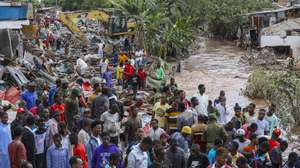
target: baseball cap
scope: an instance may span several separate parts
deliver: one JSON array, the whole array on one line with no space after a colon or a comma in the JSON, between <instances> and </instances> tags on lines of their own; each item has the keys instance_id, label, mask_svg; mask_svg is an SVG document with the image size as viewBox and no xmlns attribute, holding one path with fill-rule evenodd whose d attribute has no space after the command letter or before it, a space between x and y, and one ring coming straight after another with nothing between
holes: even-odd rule
<instances>
[{"instance_id":1,"label":"baseball cap","mask_svg":"<svg viewBox=\"0 0 300 168\"><path fill-rule=\"evenodd\" d=\"M187 134L191 134L192 132L192 131L191 127L188 126L184 126L181 131L183 133Z\"/></svg>"},{"instance_id":2,"label":"baseball cap","mask_svg":"<svg viewBox=\"0 0 300 168\"><path fill-rule=\"evenodd\" d=\"M245 135L245 131L242 129L238 129L236 132L237 135L240 136L244 136Z\"/></svg>"},{"instance_id":3,"label":"baseball cap","mask_svg":"<svg viewBox=\"0 0 300 168\"><path fill-rule=\"evenodd\" d=\"M278 138L281 134L281 130L279 128L275 128L272 133L273 134L277 136Z\"/></svg>"}]
</instances>

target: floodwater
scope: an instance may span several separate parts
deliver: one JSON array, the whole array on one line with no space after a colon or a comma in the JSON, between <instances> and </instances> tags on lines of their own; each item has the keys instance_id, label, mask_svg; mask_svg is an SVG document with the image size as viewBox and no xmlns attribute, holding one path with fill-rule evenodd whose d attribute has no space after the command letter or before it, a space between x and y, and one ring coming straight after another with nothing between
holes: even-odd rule
<instances>
[{"instance_id":1,"label":"floodwater","mask_svg":"<svg viewBox=\"0 0 300 168\"><path fill-rule=\"evenodd\" d=\"M209 99L213 100L218 97L220 90L224 90L226 94L227 108L232 114L235 103L239 103L239 105L243 107L254 101L259 108L266 106L266 102L262 100L252 100L242 95L241 89L245 89L248 78L251 72L250 66L240 62L240 58L245 54L245 51L241 50L232 43L212 40L206 39L201 48L198 52L199 54L190 56L190 57L182 61L182 72L177 74L175 78L177 83L179 87L186 91L187 97L191 97L197 93L197 88L198 84L204 84L206 87L206 93L209 97Z\"/></svg>"}]
</instances>

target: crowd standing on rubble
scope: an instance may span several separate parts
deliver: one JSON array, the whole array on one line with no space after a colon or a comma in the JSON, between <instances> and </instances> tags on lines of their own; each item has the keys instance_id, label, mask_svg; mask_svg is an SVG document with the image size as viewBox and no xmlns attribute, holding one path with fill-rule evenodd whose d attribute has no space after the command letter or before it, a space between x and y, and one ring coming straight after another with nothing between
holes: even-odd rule
<instances>
[{"instance_id":1,"label":"crowd standing on rubble","mask_svg":"<svg viewBox=\"0 0 300 168\"><path fill-rule=\"evenodd\" d=\"M251 167L258 168L270 167L275 168L289 168L300 167L300 161L296 152L290 152L287 161L283 159L282 154L288 147L287 141L283 138L279 125L279 120L276 116L276 105L272 104L268 109L256 109L256 105L252 103L242 109L238 103L233 107L227 109L225 91L220 91L220 96L215 99L210 99L205 93L205 85L199 84L197 93L190 99L186 98L185 91L178 87L174 78L170 77L170 82L164 83L167 75L162 65L157 63L154 74L149 74L145 69L147 62L146 52L133 46L132 40L126 38L122 47L115 50L114 55L108 56L104 51L105 43L101 40L97 45L97 54L99 61L100 72L94 77L90 79L78 77L75 82L70 82L66 79L58 78L52 87L42 84L37 80L31 80L21 94L21 100L17 103L16 118L8 125L8 112L11 106L1 106L0 117L0 168L27 168L132 168L228 168L232 167L243 168ZM53 48L57 51L62 50L65 55L69 55L69 43L66 37L63 41L58 31L49 32L49 26L54 24L59 30L59 23L50 18L40 22L39 38L31 44L42 49ZM84 75L89 66L83 58L77 58L76 63L76 70L79 76ZM147 87L147 79L149 75L157 81L161 81L162 85L155 89ZM41 69L50 64L51 60L45 60L42 64L35 60L35 69ZM87 90L93 91L88 95L83 94ZM234 116L230 118L230 111L234 111ZM126 99L122 99L123 94L127 95Z\"/></svg>"}]
</instances>

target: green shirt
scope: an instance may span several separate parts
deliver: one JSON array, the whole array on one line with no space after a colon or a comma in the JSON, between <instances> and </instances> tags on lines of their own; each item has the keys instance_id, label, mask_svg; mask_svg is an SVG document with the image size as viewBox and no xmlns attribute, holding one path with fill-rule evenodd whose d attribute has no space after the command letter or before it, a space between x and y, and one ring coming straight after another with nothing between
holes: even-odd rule
<instances>
[{"instance_id":1,"label":"green shirt","mask_svg":"<svg viewBox=\"0 0 300 168\"><path fill-rule=\"evenodd\" d=\"M161 66L158 70L157 68L156 76L158 80L163 80L165 76L165 73L162 67Z\"/></svg>"}]
</instances>

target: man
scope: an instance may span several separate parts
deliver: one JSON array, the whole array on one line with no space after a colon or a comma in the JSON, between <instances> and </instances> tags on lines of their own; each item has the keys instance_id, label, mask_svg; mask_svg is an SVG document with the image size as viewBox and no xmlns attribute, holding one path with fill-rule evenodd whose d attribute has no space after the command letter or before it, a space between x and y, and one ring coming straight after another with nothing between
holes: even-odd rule
<instances>
[{"instance_id":1,"label":"man","mask_svg":"<svg viewBox=\"0 0 300 168\"><path fill-rule=\"evenodd\" d=\"M245 131L243 129L239 129L236 131L237 137L237 139L233 140L239 144L239 146L238 151L241 152L243 152L244 147L248 146L251 142L250 140L245 138Z\"/></svg>"},{"instance_id":2,"label":"man","mask_svg":"<svg viewBox=\"0 0 300 168\"><path fill-rule=\"evenodd\" d=\"M89 165L90 168L92 167L92 156L96 148L102 144L101 137L100 139L101 129L101 123L98 121L93 121L91 125L91 135L89 140L87 144L86 145L86 149Z\"/></svg>"},{"instance_id":3,"label":"man","mask_svg":"<svg viewBox=\"0 0 300 168\"><path fill-rule=\"evenodd\" d=\"M272 135L268 142L269 142L270 147L270 151L271 153L272 149L280 146L280 143L279 142L281 141L280 138L279 138L281 134L281 130L279 128L275 128L272 133Z\"/></svg>"},{"instance_id":4,"label":"man","mask_svg":"<svg viewBox=\"0 0 300 168\"><path fill-rule=\"evenodd\" d=\"M84 119L83 122L83 128L79 131L78 136L79 143L82 144L86 145L88 142L90 138L90 129L92 121L91 119Z\"/></svg>"},{"instance_id":5,"label":"man","mask_svg":"<svg viewBox=\"0 0 300 168\"><path fill-rule=\"evenodd\" d=\"M191 148L191 154L188 160L187 164L189 168L191 167L194 168L207 168L208 165L209 167L209 161L207 155L206 155L202 153L200 153L200 146L197 144L193 144Z\"/></svg>"},{"instance_id":6,"label":"man","mask_svg":"<svg viewBox=\"0 0 300 168\"><path fill-rule=\"evenodd\" d=\"M69 160L69 154L67 149L63 148L62 147L61 140L62 140L60 135L59 134L55 134L53 137L54 145L51 146L47 151L47 168L69 168L68 162Z\"/></svg>"},{"instance_id":7,"label":"man","mask_svg":"<svg viewBox=\"0 0 300 168\"><path fill-rule=\"evenodd\" d=\"M205 85L201 84L198 87L199 93L200 94L196 96L198 100L199 104L196 107L198 115L202 114L203 115L208 116L207 108L208 106L208 101L209 99L207 95L205 95Z\"/></svg>"},{"instance_id":8,"label":"man","mask_svg":"<svg viewBox=\"0 0 300 168\"><path fill-rule=\"evenodd\" d=\"M34 84L36 83L30 82L27 87L28 89L24 91L21 95L21 99L25 101L26 103L26 107L29 111L32 107L36 106L37 94L35 90L36 85Z\"/></svg>"},{"instance_id":9,"label":"man","mask_svg":"<svg viewBox=\"0 0 300 168\"><path fill-rule=\"evenodd\" d=\"M198 144L200 147L201 152L206 152L206 144L207 143L203 142L202 137L207 128L207 125L205 123L205 117L203 115L199 115L198 118L198 123L193 124L191 128L192 130L192 143L194 144Z\"/></svg>"},{"instance_id":10,"label":"man","mask_svg":"<svg viewBox=\"0 0 300 168\"><path fill-rule=\"evenodd\" d=\"M43 118L39 118L36 125L37 125L38 128L34 131L35 139L35 144L36 150L35 154L36 162L36 166L37 168L42 167L46 167L46 133L47 129L45 124L46 120Z\"/></svg>"},{"instance_id":11,"label":"man","mask_svg":"<svg viewBox=\"0 0 300 168\"><path fill-rule=\"evenodd\" d=\"M242 126L243 125L245 124L246 120L241 110L242 110L238 103L237 102L234 108L235 115L232 117L231 121L233 124L235 129L240 129Z\"/></svg>"},{"instance_id":12,"label":"man","mask_svg":"<svg viewBox=\"0 0 300 168\"><path fill-rule=\"evenodd\" d=\"M154 146L153 151L153 159L152 163L150 167L148 166L150 168L169 168L171 164L170 163L166 157L166 152L164 148L161 144L158 144Z\"/></svg>"},{"instance_id":13,"label":"man","mask_svg":"<svg viewBox=\"0 0 300 168\"><path fill-rule=\"evenodd\" d=\"M23 108L19 108L18 107L16 116L15 118L10 125L10 129L12 134L12 138L14 138L14 136L13 132L15 128L19 127L23 127L24 121L24 116L25 110Z\"/></svg>"},{"instance_id":14,"label":"man","mask_svg":"<svg viewBox=\"0 0 300 168\"><path fill-rule=\"evenodd\" d=\"M46 135L46 143L47 147L50 147L53 143L53 139L52 137L56 134L58 133L58 124L60 120L60 115L59 111L58 111L54 112L54 113L52 117L48 122L49 127L48 128Z\"/></svg>"},{"instance_id":15,"label":"man","mask_svg":"<svg viewBox=\"0 0 300 168\"><path fill-rule=\"evenodd\" d=\"M52 86L49 91L49 93L48 102L50 106L54 103L54 96L58 90L61 86L62 83L60 78L59 77L56 81L56 85Z\"/></svg>"},{"instance_id":16,"label":"man","mask_svg":"<svg viewBox=\"0 0 300 168\"><path fill-rule=\"evenodd\" d=\"M214 162L215 164L216 155L216 151L217 153L218 148L222 147L224 143L223 143L222 139L217 139L214 141L214 145L208 152L208 159L211 166Z\"/></svg>"},{"instance_id":17,"label":"man","mask_svg":"<svg viewBox=\"0 0 300 168\"><path fill-rule=\"evenodd\" d=\"M78 141L78 135L75 133L71 133L69 137L70 143L71 144L73 148L72 149L72 154L73 156L77 156L84 162L84 166L82 167L87 168L88 168L88 163L87 156L85 148L85 145L84 144L80 144Z\"/></svg>"},{"instance_id":18,"label":"man","mask_svg":"<svg viewBox=\"0 0 300 168\"><path fill-rule=\"evenodd\" d=\"M269 106L269 109L267 115L265 119L269 122L269 135L272 136L272 132L275 128L279 128L279 121L278 117L274 114L276 111L276 106L275 104L271 104L273 105Z\"/></svg>"},{"instance_id":19,"label":"man","mask_svg":"<svg viewBox=\"0 0 300 168\"><path fill-rule=\"evenodd\" d=\"M55 97L55 103L51 106L50 110L51 108L51 114L52 114L56 111L60 111L60 122L65 122L65 112L64 114L65 109L65 105L63 103L63 98L60 94L56 94Z\"/></svg>"},{"instance_id":20,"label":"man","mask_svg":"<svg viewBox=\"0 0 300 168\"><path fill-rule=\"evenodd\" d=\"M176 91L178 87L176 83L174 78L172 78L174 77L170 78L170 84L168 85L172 92Z\"/></svg>"},{"instance_id":21,"label":"man","mask_svg":"<svg viewBox=\"0 0 300 168\"><path fill-rule=\"evenodd\" d=\"M0 126L0 146L0 167L7 168L5 167L9 168L10 166L9 155L8 150L8 146L11 142L11 135L10 131L8 127L8 113L3 111L0 111L0 121L1 119Z\"/></svg>"},{"instance_id":22,"label":"man","mask_svg":"<svg viewBox=\"0 0 300 168\"><path fill-rule=\"evenodd\" d=\"M283 163L282 153L288 148L288 145L287 141L281 141L280 144L280 146L273 149L270 154L271 164L272 162L272 168L281 168Z\"/></svg>"},{"instance_id":23,"label":"man","mask_svg":"<svg viewBox=\"0 0 300 168\"><path fill-rule=\"evenodd\" d=\"M178 117L177 120L177 130L181 130L184 126L190 126L190 127L196 122L197 118L197 114L192 112L190 109L186 109L184 103L182 102L180 102L178 106L179 112L181 112Z\"/></svg>"},{"instance_id":24,"label":"man","mask_svg":"<svg viewBox=\"0 0 300 168\"><path fill-rule=\"evenodd\" d=\"M92 168L102 168L107 164L109 163L109 158L112 153L120 153L120 151L116 145L110 143L110 137L108 133L103 132L101 138L102 136L102 144L98 147L96 148L94 153L92 157ZM118 165L117 168L120 168L120 165Z\"/></svg>"},{"instance_id":25,"label":"man","mask_svg":"<svg viewBox=\"0 0 300 168\"><path fill-rule=\"evenodd\" d=\"M178 143L180 148L181 148L187 153L189 149L188 143L189 144L188 140L191 135L192 131L190 127L188 126L184 126L181 131L182 132L175 132L171 137L171 139L176 139Z\"/></svg>"},{"instance_id":26,"label":"man","mask_svg":"<svg viewBox=\"0 0 300 168\"><path fill-rule=\"evenodd\" d=\"M83 168L83 164L84 165L82 160L78 157L76 156L72 156L69 161L69 163L71 167L72 168Z\"/></svg>"},{"instance_id":27,"label":"man","mask_svg":"<svg viewBox=\"0 0 300 168\"><path fill-rule=\"evenodd\" d=\"M171 139L170 142L170 147L168 150L167 149L166 156L169 161L171 165L170 167L175 168L184 168L186 165L185 152L179 146L178 148L178 143L176 139Z\"/></svg>"},{"instance_id":28,"label":"man","mask_svg":"<svg viewBox=\"0 0 300 168\"><path fill-rule=\"evenodd\" d=\"M229 153L227 149L222 147L218 149L216 153L216 159L215 163L207 167L210 168L232 168L226 164L226 162L229 157Z\"/></svg>"},{"instance_id":29,"label":"man","mask_svg":"<svg viewBox=\"0 0 300 168\"><path fill-rule=\"evenodd\" d=\"M154 107L153 108L153 114L154 118L158 120L158 126L161 128L165 128L165 116L166 110L170 108L171 107L167 102L167 97L164 95L162 95L159 102L155 103Z\"/></svg>"},{"instance_id":30,"label":"man","mask_svg":"<svg viewBox=\"0 0 300 168\"><path fill-rule=\"evenodd\" d=\"M148 156L147 151L149 151L152 147L152 141L150 137L147 137L143 139L141 143L134 147L132 151L129 154L128 159L128 163L127 168L143 168L148 167Z\"/></svg>"},{"instance_id":31,"label":"man","mask_svg":"<svg viewBox=\"0 0 300 168\"><path fill-rule=\"evenodd\" d=\"M8 149L10 160L11 168L18 168L20 167L22 162L26 160L27 160L26 149L24 145L21 141L22 136L23 132L23 128L22 127L18 127L14 129L14 136L15 136L13 141L9 144Z\"/></svg>"},{"instance_id":32,"label":"man","mask_svg":"<svg viewBox=\"0 0 300 168\"><path fill-rule=\"evenodd\" d=\"M35 123L35 118L32 116L31 116L27 118L25 126L23 132L24 130L23 135L21 139L22 143L25 145L26 149L26 153L28 160L33 166L35 168L35 150L36 152L35 143L35 136L32 129Z\"/></svg>"},{"instance_id":33,"label":"man","mask_svg":"<svg viewBox=\"0 0 300 168\"><path fill-rule=\"evenodd\" d=\"M111 68L110 64L107 68L107 70L103 73L102 78L105 79L106 83L106 87L108 88L112 88L113 87L112 80L112 72L110 68Z\"/></svg>"},{"instance_id":34,"label":"man","mask_svg":"<svg viewBox=\"0 0 300 168\"><path fill-rule=\"evenodd\" d=\"M189 109L195 114L198 116L199 116L197 112L196 108L199 104L199 102L197 98L198 97L192 97L190 101L191 101L191 105Z\"/></svg>"},{"instance_id":35,"label":"man","mask_svg":"<svg viewBox=\"0 0 300 168\"><path fill-rule=\"evenodd\" d=\"M65 112L66 122L68 126L68 127L70 131L73 127L73 117L78 114L79 114L79 99L81 95L80 94L80 90L76 88L73 88L71 92L71 94L67 99L66 97L65 104Z\"/></svg>"},{"instance_id":36,"label":"man","mask_svg":"<svg viewBox=\"0 0 300 168\"><path fill-rule=\"evenodd\" d=\"M61 139L62 148L64 148L68 150L69 154L72 154L72 147L70 143L69 137L69 133L70 135L68 128L67 130L67 125L64 123L59 123L57 127L58 128L58 132L61 137L62 141Z\"/></svg>"},{"instance_id":37,"label":"man","mask_svg":"<svg viewBox=\"0 0 300 168\"><path fill-rule=\"evenodd\" d=\"M140 118L138 116L138 112L135 106L133 106L128 110L130 114L131 112L131 117L130 115L125 125L125 133L124 131L125 137L125 146L130 145L137 140L135 135L136 135L137 130L140 128L142 128L142 122Z\"/></svg>"},{"instance_id":38,"label":"man","mask_svg":"<svg viewBox=\"0 0 300 168\"><path fill-rule=\"evenodd\" d=\"M216 104L216 107L215 107L220 115L218 119L218 122L224 125L227 123L227 118L229 114L229 111L227 111L226 106L226 98L224 97L220 97L219 99L219 103Z\"/></svg>"},{"instance_id":39,"label":"man","mask_svg":"<svg viewBox=\"0 0 300 168\"><path fill-rule=\"evenodd\" d=\"M247 112L246 119L246 123L250 123L249 124L256 122L257 117L256 116L255 110L256 106L254 103L250 103L247 108L248 114Z\"/></svg>"},{"instance_id":40,"label":"man","mask_svg":"<svg viewBox=\"0 0 300 168\"><path fill-rule=\"evenodd\" d=\"M297 163L298 162L299 162L298 158L298 154L295 152L291 152L288 157L288 158L287 162L283 165L283 168L296 168L298 166Z\"/></svg>"},{"instance_id":41,"label":"man","mask_svg":"<svg viewBox=\"0 0 300 168\"><path fill-rule=\"evenodd\" d=\"M268 121L267 121L263 118L265 117L265 113L266 113L264 109L260 109L259 112L258 119L257 117L256 123L258 127L255 133L259 136L260 135L268 135L269 133L269 125Z\"/></svg>"},{"instance_id":42,"label":"man","mask_svg":"<svg viewBox=\"0 0 300 168\"><path fill-rule=\"evenodd\" d=\"M112 103L110 106L110 110L105 112L101 115L100 121L103 127L103 131L109 133L111 142L115 144L116 145L118 145L118 140L120 132L120 126L119 122L120 118L119 113L119 108L117 104L116 103Z\"/></svg>"},{"instance_id":43,"label":"man","mask_svg":"<svg viewBox=\"0 0 300 168\"><path fill-rule=\"evenodd\" d=\"M153 141L158 140L158 141L160 140L160 136L164 133L166 132L161 128L158 127L158 120L156 119L152 119L151 122L151 127L152 127L149 132L149 135L148 135L152 140Z\"/></svg>"},{"instance_id":44,"label":"man","mask_svg":"<svg viewBox=\"0 0 300 168\"><path fill-rule=\"evenodd\" d=\"M102 90L102 94L96 97L93 101L91 107L92 117L97 120L100 120L101 115L105 112L109 110L109 98L111 90L108 88L103 88Z\"/></svg>"},{"instance_id":45,"label":"man","mask_svg":"<svg viewBox=\"0 0 300 168\"><path fill-rule=\"evenodd\" d=\"M180 90L178 91L179 93L180 102L184 103L185 108L188 109L190 106L190 102L189 102L187 98L186 100L186 95L184 90Z\"/></svg>"},{"instance_id":46,"label":"man","mask_svg":"<svg viewBox=\"0 0 300 168\"><path fill-rule=\"evenodd\" d=\"M179 107L179 100L178 98L175 98L171 99L169 104L172 104L172 107L166 110L165 117L166 122L165 123L166 130L170 135L177 131L177 122L178 116L182 113L180 112L184 111L184 106L182 102L181 105L181 110ZM179 132L181 130L180 128Z\"/></svg>"},{"instance_id":47,"label":"man","mask_svg":"<svg viewBox=\"0 0 300 168\"><path fill-rule=\"evenodd\" d=\"M210 149L213 145L214 141L217 139L222 139L225 143L227 139L227 135L226 131L223 126L217 123L217 119L216 115L212 114L210 114L209 117L209 122L208 122L206 131L204 132L202 140L206 143L207 143L207 149Z\"/></svg>"},{"instance_id":48,"label":"man","mask_svg":"<svg viewBox=\"0 0 300 168\"><path fill-rule=\"evenodd\" d=\"M232 142L232 144L231 142L227 148L229 149L230 153L229 153L232 160L232 165L236 165L235 166L237 165L237 160L239 157L243 157L243 155L238 151L239 147L239 143L235 141Z\"/></svg>"},{"instance_id":49,"label":"man","mask_svg":"<svg viewBox=\"0 0 300 168\"><path fill-rule=\"evenodd\" d=\"M87 102L88 107L92 108L91 107L92 103L95 99L100 93L101 92L101 88L99 83L95 83L93 86L94 91L93 94L88 97Z\"/></svg>"}]
</instances>

